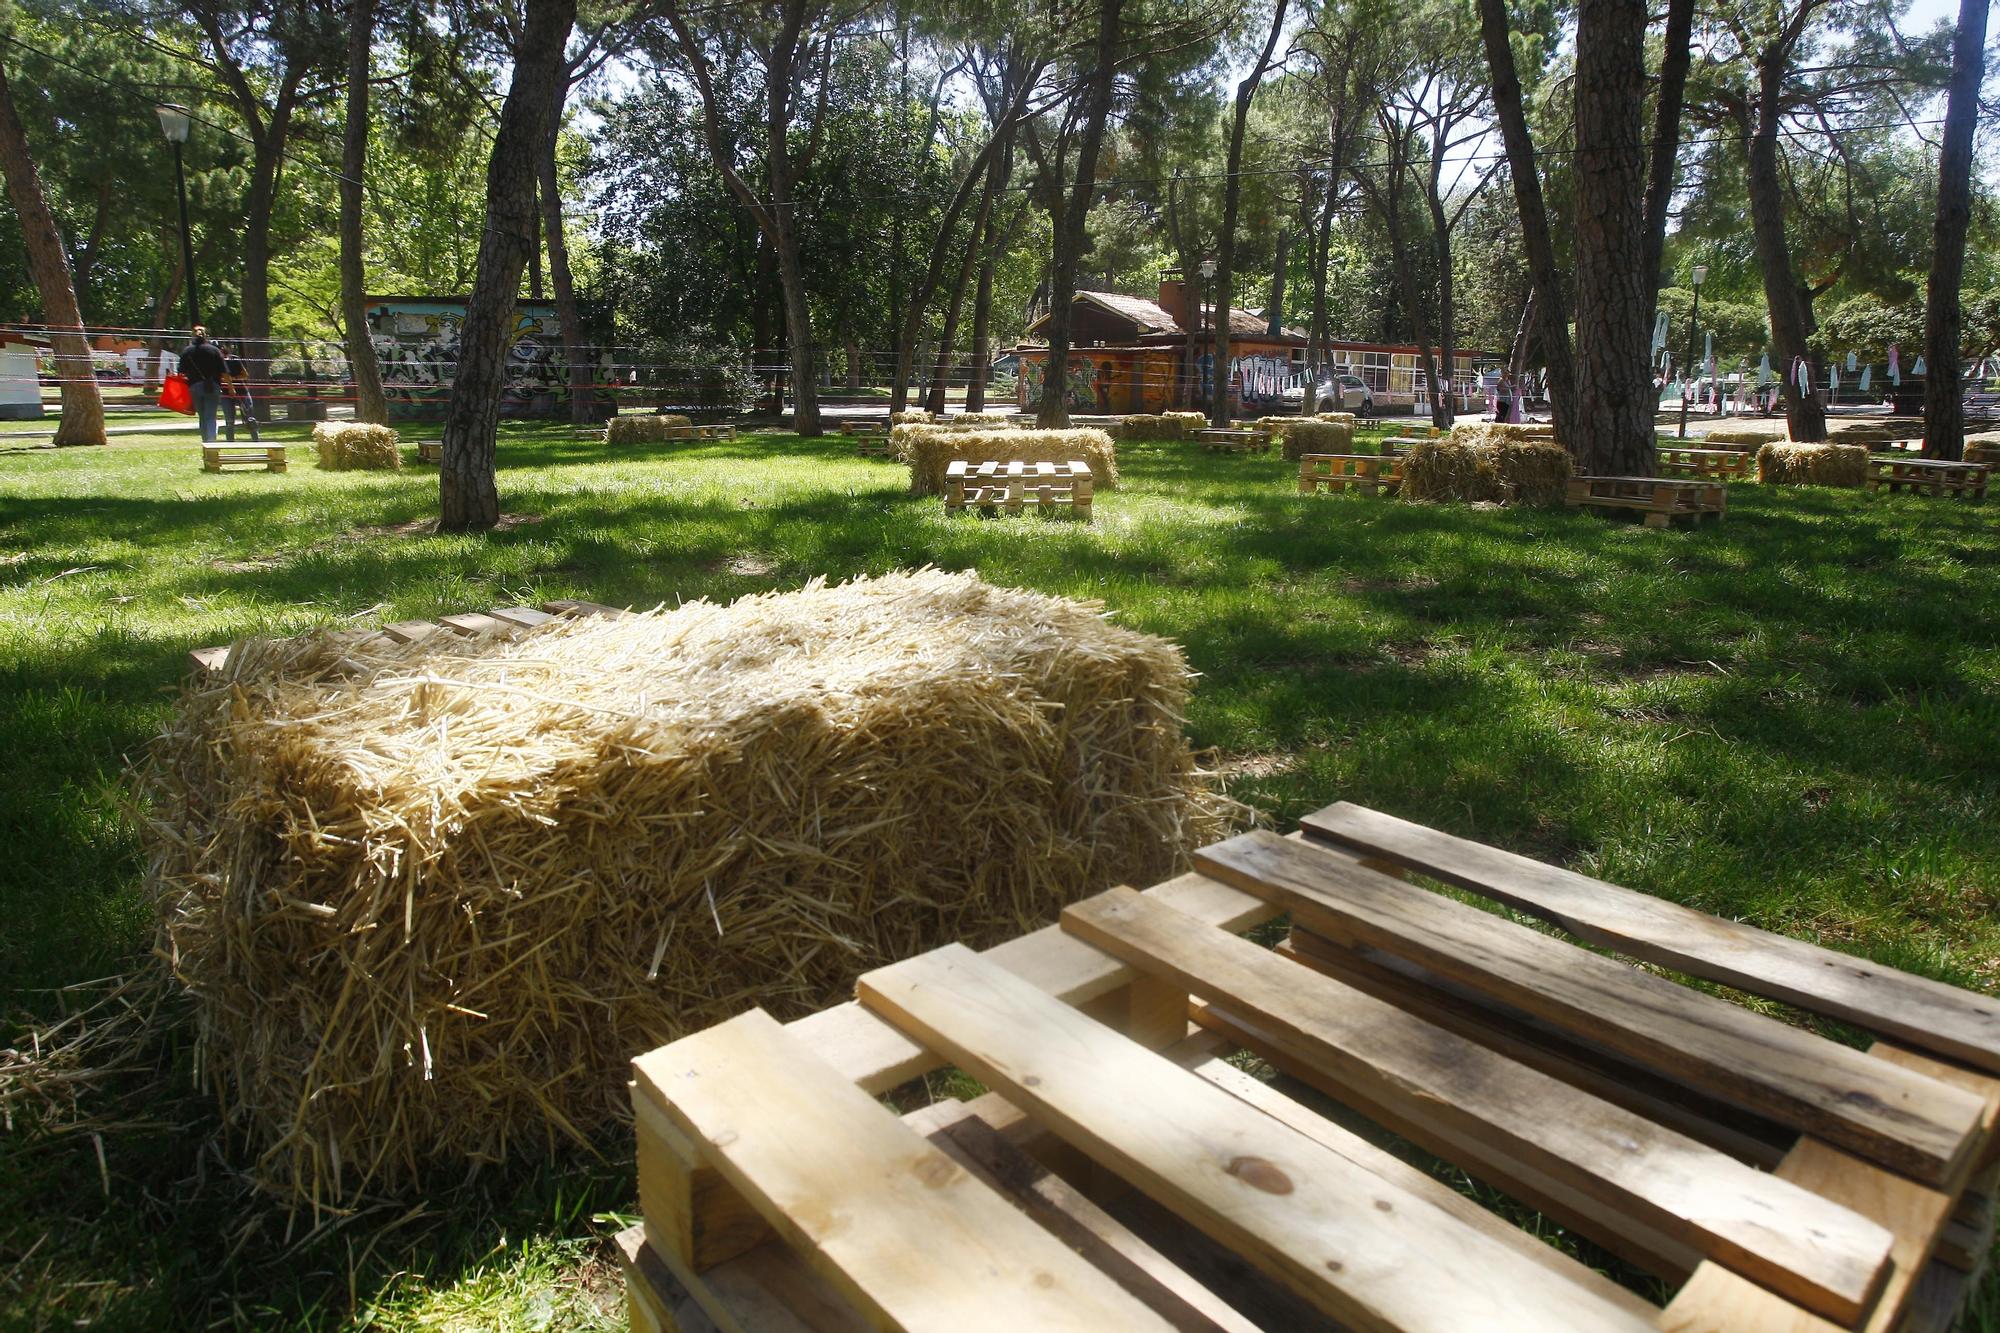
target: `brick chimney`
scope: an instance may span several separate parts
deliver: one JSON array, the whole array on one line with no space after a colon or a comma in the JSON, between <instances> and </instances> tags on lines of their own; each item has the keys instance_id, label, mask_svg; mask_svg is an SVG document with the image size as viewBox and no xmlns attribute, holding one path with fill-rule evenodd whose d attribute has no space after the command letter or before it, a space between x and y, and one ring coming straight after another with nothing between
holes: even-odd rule
<instances>
[{"instance_id":1,"label":"brick chimney","mask_svg":"<svg viewBox=\"0 0 2000 1333\"><path fill-rule=\"evenodd\" d=\"M1184 330L1189 328L1189 310L1184 282L1179 269L1168 269L1162 271L1159 283L1158 305Z\"/></svg>"}]
</instances>

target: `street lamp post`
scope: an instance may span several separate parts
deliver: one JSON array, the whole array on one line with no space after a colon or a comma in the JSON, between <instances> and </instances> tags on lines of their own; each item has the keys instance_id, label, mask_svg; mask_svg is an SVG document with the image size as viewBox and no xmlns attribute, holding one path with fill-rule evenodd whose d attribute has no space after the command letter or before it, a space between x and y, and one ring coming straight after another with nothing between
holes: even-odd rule
<instances>
[{"instance_id":1,"label":"street lamp post","mask_svg":"<svg viewBox=\"0 0 2000 1333\"><path fill-rule=\"evenodd\" d=\"M1704 264L1695 264L1691 272L1693 298L1688 335L1688 353L1681 377L1682 399L1678 433L1678 438L1685 439L1689 404L1689 388L1693 382L1690 377L1694 367L1695 343L1697 328L1700 292L1709 267Z\"/></svg>"},{"instance_id":2,"label":"street lamp post","mask_svg":"<svg viewBox=\"0 0 2000 1333\"><path fill-rule=\"evenodd\" d=\"M1201 329L1205 333L1209 332L1213 312L1210 305L1213 279L1218 265L1214 258L1208 256L1200 262L1199 271L1203 279L1201 306L1199 312ZM1214 378L1215 368L1213 364L1213 339L1210 335L1207 353L1211 367L1208 379L1208 390L1202 405L1212 411L1215 382Z\"/></svg>"},{"instance_id":3,"label":"street lamp post","mask_svg":"<svg viewBox=\"0 0 2000 1333\"><path fill-rule=\"evenodd\" d=\"M189 323L191 328L200 324L196 277L189 219L183 160L183 147L189 136L192 117L187 107L176 104L160 104L155 107L164 136L173 145L177 185L180 227Z\"/></svg>"}]
</instances>

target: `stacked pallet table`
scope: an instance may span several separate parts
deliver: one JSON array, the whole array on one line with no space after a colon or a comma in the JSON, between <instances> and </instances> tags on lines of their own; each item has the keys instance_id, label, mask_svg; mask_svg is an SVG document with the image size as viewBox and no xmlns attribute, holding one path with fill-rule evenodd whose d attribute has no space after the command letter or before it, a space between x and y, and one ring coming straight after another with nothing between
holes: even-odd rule
<instances>
[{"instance_id":1,"label":"stacked pallet table","mask_svg":"<svg viewBox=\"0 0 2000 1333\"><path fill-rule=\"evenodd\" d=\"M1713 480L1740 479L1750 476L1755 457L1743 449L1686 447L1661 445L1657 451L1657 467L1663 475Z\"/></svg>"},{"instance_id":2,"label":"stacked pallet table","mask_svg":"<svg viewBox=\"0 0 2000 1333\"><path fill-rule=\"evenodd\" d=\"M1726 509L1726 489L1720 482L1647 477L1590 476L1574 478L1568 482L1564 502L1571 507L1588 507L1633 511L1642 515L1645 526L1666 527L1672 519L1684 517L1697 526L1703 518L1723 519Z\"/></svg>"},{"instance_id":3,"label":"stacked pallet table","mask_svg":"<svg viewBox=\"0 0 2000 1333\"><path fill-rule=\"evenodd\" d=\"M1984 499L1987 488L1988 468L1985 464L1915 458L1870 457L1868 485L1871 490L1887 489L1892 493L1907 489L1935 496L1954 494L1965 498Z\"/></svg>"},{"instance_id":4,"label":"stacked pallet table","mask_svg":"<svg viewBox=\"0 0 2000 1333\"><path fill-rule=\"evenodd\" d=\"M257 443L245 445L214 443L203 443L202 448L202 469L208 472L220 472L229 467L261 467L272 472L282 473L287 471L286 445Z\"/></svg>"},{"instance_id":5,"label":"stacked pallet table","mask_svg":"<svg viewBox=\"0 0 2000 1333\"><path fill-rule=\"evenodd\" d=\"M1018 513L1031 504L1045 514L1065 507L1077 519L1089 519L1091 512L1094 478L1086 461L1053 462L952 460L946 472L945 507L948 512L960 511L969 506L990 514L999 510Z\"/></svg>"},{"instance_id":6,"label":"stacked pallet table","mask_svg":"<svg viewBox=\"0 0 2000 1333\"><path fill-rule=\"evenodd\" d=\"M1323 488L1334 494L1356 489L1370 495L1394 491L1401 486L1401 457L1351 454L1302 454L1297 488L1301 494L1312 494Z\"/></svg>"},{"instance_id":7,"label":"stacked pallet table","mask_svg":"<svg viewBox=\"0 0 2000 1333\"><path fill-rule=\"evenodd\" d=\"M418 642L434 634L445 633L468 637L509 636L535 628L557 618L592 615L621 616L626 612L593 602L561 598L542 603L540 607L514 606L495 608L486 613L470 613L445 616L434 621L410 620L386 623L377 630L360 629L340 632L357 647L374 639L401 643ZM198 675L223 669L230 651L226 645L191 649L188 662L190 672Z\"/></svg>"},{"instance_id":8,"label":"stacked pallet table","mask_svg":"<svg viewBox=\"0 0 2000 1333\"><path fill-rule=\"evenodd\" d=\"M1201 429L1194 434L1204 449L1212 451L1258 453L1268 451L1274 441L1272 436L1260 430L1252 429Z\"/></svg>"},{"instance_id":9,"label":"stacked pallet table","mask_svg":"<svg viewBox=\"0 0 2000 1333\"><path fill-rule=\"evenodd\" d=\"M2000 1086L2000 1003L1345 803L1311 814L1294 837L1252 832L1197 853L1195 871L1142 892L1119 887L1070 906L1057 924L979 953L954 943L861 976L856 1000L788 1023L757 1009L636 1058L634 1089L642 1224L620 1236L635 1330L1068 1329L1670 1330L1674 1333L1926 1333L1947 1328L1991 1246ZM1623 1286L1475 1203L1384 1147L1395 1135L1650 1273ZM1671 977L1730 986L1874 1033L1856 1049ZM928 1100L912 1080L954 1066L986 1089L969 1100ZM1512 910L1501 916L1412 882L1413 873ZM1283 915L1291 931L1275 951L1242 934ZM1277 1071L1268 1082L1226 1058L1241 1050Z\"/></svg>"},{"instance_id":10,"label":"stacked pallet table","mask_svg":"<svg viewBox=\"0 0 2000 1333\"><path fill-rule=\"evenodd\" d=\"M417 461L421 464L440 465L442 461L442 439L436 440L421 440L416 443Z\"/></svg>"}]
</instances>

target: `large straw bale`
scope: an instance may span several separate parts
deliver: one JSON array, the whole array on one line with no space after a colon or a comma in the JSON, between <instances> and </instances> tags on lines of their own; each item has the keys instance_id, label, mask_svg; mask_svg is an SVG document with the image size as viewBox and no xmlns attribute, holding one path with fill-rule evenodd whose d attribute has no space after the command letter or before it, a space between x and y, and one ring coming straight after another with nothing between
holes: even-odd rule
<instances>
[{"instance_id":1,"label":"large straw bale","mask_svg":"<svg viewBox=\"0 0 2000 1333\"><path fill-rule=\"evenodd\" d=\"M631 415L621 414L609 419L606 430L606 444L654 443L663 441L694 438L695 431L690 417L679 414L645 414Z\"/></svg>"},{"instance_id":2,"label":"large straw bale","mask_svg":"<svg viewBox=\"0 0 2000 1333\"><path fill-rule=\"evenodd\" d=\"M1191 411L1163 412L1162 419L1170 423L1178 422L1183 432L1183 438L1191 437L1195 431L1208 428L1210 422L1204 413Z\"/></svg>"},{"instance_id":3,"label":"large straw bale","mask_svg":"<svg viewBox=\"0 0 2000 1333\"><path fill-rule=\"evenodd\" d=\"M891 448L911 469L911 493L921 495L943 493L946 474L952 461L979 463L990 461L1065 462L1081 459L1089 464L1096 489L1115 489L1117 482L1115 446L1109 434L1098 428L1047 430L1006 428L984 431L939 429L936 425L903 425L891 431Z\"/></svg>"},{"instance_id":4,"label":"large straw bale","mask_svg":"<svg viewBox=\"0 0 2000 1333\"><path fill-rule=\"evenodd\" d=\"M1743 424L1713 427L1706 432L1701 441L1710 446L1738 445L1756 447L1768 443L1785 441L1788 436L1788 428L1782 420L1775 420L1758 424Z\"/></svg>"},{"instance_id":5,"label":"large straw bale","mask_svg":"<svg viewBox=\"0 0 2000 1333\"><path fill-rule=\"evenodd\" d=\"M219 677L192 682L154 754L149 876L162 912L162 950L193 1001L202 1074L228 1123L257 1154L260 1180L285 1197L322 1204L458 1179L471 1166L588 1138L622 1115L630 1056L754 1005L795 1016L847 996L858 972L959 939L979 948L1050 922L1062 904L1122 881L1145 885L1184 868L1191 848L1224 832L1229 807L1197 769L1181 728L1191 675L1175 644L1110 624L1099 605L990 586L973 576L925 570L641 615L551 623L512 642L435 635L416 645L329 636L235 644Z\"/></svg>"},{"instance_id":6,"label":"large straw bale","mask_svg":"<svg viewBox=\"0 0 2000 1333\"><path fill-rule=\"evenodd\" d=\"M1193 431L1207 427L1206 419L1199 414L1187 413L1167 413L1163 414L1130 414L1121 419L1117 427L1117 438L1122 441L1150 440L1155 441L1181 441L1191 438Z\"/></svg>"},{"instance_id":7,"label":"large straw bale","mask_svg":"<svg viewBox=\"0 0 2000 1333\"><path fill-rule=\"evenodd\" d=\"M2000 468L2000 435L1989 436L1967 436L1964 445L1963 460L1970 463L1978 463Z\"/></svg>"},{"instance_id":8,"label":"large straw bale","mask_svg":"<svg viewBox=\"0 0 2000 1333\"><path fill-rule=\"evenodd\" d=\"M1561 503L1574 468L1567 451L1553 441L1498 438L1469 443L1455 434L1451 438L1423 441L1412 445L1404 457L1399 497L1412 501L1479 501L1524 505L1551 505Z\"/></svg>"},{"instance_id":9,"label":"large straw bale","mask_svg":"<svg viewBox=\"0 0 2000 1333\"><path fill-rule=\"evenodd\" d=\"M893 412L890 417L890 425L921 424L934 424L942 421L943 417L922 409L915 409Z\"/></svg>"},{"instance_id":10,"label":"large straw bale","mask_svg":"<svg viewBox=\"0 0 2000 1333\"><path fill-rule=\"evenodd\" d=\"M1286 423L1281 435L1282 452L1286 459L1296 461L1303 455L1309 453L1338 454L1354 452L1354 429L1352 425L1313 418L1283 418Z\"/></svg>"},{"instance_id":11,"label":"large straw bale","mask_svg":"<svg viewBox=\"0 0 2000 1333\"><path fill-rule=\"evenodd\" d=\"M321 468L331 470L379 469L397 470L403 467L397 432L389 426L355 422L321 422L314 425L312 436Z\"/></svg>"},{"instance_id":12,"label":"large straw bale","mask_svg":"<svg viewBox=\"0 0 2000 1333\"><path fill-rule=\"evenodd\" d=\"M1770 442L1763 445L1757 455L1758 481L1765 484L1813 485L1858 488L1866 485L1869 452L1863 444Z\"/></svg>"}]
</instances>

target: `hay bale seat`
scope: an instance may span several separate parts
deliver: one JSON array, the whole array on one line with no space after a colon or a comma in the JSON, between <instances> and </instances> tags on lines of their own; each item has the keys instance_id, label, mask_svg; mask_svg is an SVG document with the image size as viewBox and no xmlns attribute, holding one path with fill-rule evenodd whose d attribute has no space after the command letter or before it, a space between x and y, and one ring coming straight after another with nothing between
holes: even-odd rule
<instances>
[{"instance_id":1,"label":"hay bale seat","mask_svg":"<svg viewBox=\"0 0 2000 1333\"><path fill-rule=\"evenodd\" d=\"M1758 482L1769 485L1813 485L1859 489L1867 482L1869 453L1864 444L1770 442L1763 445L1757 453Z\"/></svg>"},{"instance_id":2,"label":"hay bale seat","mask_svg":"<svg viewBox=\"0 0 2000 1333\"><path fill-rule=\"evenodd\" d=\"M314 425L312 433L319 468L330 470L401 470L402 459L397 432L389 426L357 422L321 422Z\"/></svg>"},{"instance_id":3,"label":"hay bale seat","mask_svg":"<svg viewBox=\"0 0 2000 1333\"><path fill-rule=\"evenodd\" d=\"M699 438L690 417L679 414L622 415L611 418L606 427L605 440L608 445L655 443L671 440L688 440Z\"/></svg>"},{"instance_id":4,"label":"hay bale seat","mask_svg":"<svg viewBox=\"0 0 2000 1333\"><path fill-rule=\"evenodd\" d=\"M1574 468L1568 453L1558 444L1544 440L1491 439L1473 443L1455 437L1413 443L1403 458L1400 499L1416 502L1429 501L1490 502L1521 505L1553 505L1563 503Z\"/></svg>"},{"instance_id":5,"label":"hay bale seat","mask_svg":"<svg viewBox=\"0 0 2000 1333\"><path fill-rule=\"evenodd\" d=\"M588 1138L628 1115L629 1055L757 1004L788 1016L849 996L857 973L957 938L990 943L1052 921L1060 905L1119 881L1147 882L1185 867L1189 849L1220 833L1228 804L1206 785L1181 730L1191 675L1176 645L1111 624L1099 607L927 570L612 619L555 619L508 639L432 634L412 643L315 637L234 644L217 670L192 679L150 765L149 884L163 920L161 946L191 998L207 1086L269 1188L294 1201L334 1202L462 1179L469 1167Z\"/></svg>"},{"instance_id":6,"label":"hay bale seat","mask_svg":"<svg viewBox=\"0 0 2000 1333\"><path fill-rule=\"evenodd\" d=\"M1134 414L1125 416L1118 424L1116 438L1122 441L1152 440L1159 441L1185 441L1196 431L1206 428L1208 423L1204 414L1193 412L1169 412L1158 414Z\"/></svg>"},{"instance_id":7,"label":"hay bale seat","mask_svg":"<svg viewBox=\"0 0 2000 1333\"><path fill-rule=\"evenodd\" d=\"M1097 490L1116 489L1117 481L1115 446L1110 435L1097 427L1043 430L1003 427L985 431L946 429L919 424L897 426L891 432L891 444L898 458L910 467L912 495L942 494L946 488L946 474L952 462L1069 462L1080 458L1089 465Z\"/></svg>"}]
</instances>

